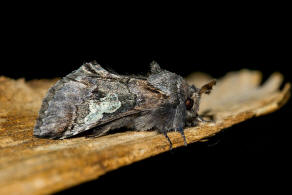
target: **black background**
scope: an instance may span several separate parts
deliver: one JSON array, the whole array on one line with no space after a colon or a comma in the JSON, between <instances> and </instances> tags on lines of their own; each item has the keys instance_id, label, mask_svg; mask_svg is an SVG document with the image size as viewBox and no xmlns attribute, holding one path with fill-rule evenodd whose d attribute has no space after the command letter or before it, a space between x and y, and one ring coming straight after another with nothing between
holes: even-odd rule
<instances>
[{"instance_id":1,"label":"black background","mask_svg":"<svg viewBox=\"0 0 292 195\"><path fill-rule=\"evenodd\" d=\"M151 61L156 60L164 68L184 76L194 71L200 71L208 73L218 79L228 72L245 68L263 71L264 80L272 73L278 71L285 75L285 81L291 81L291 35L285 10L279 14L265 13L256 17L250 16L250 12L244 11L234 17L235 12L228 14L219 13L212 16L207 12L196 14L197 9L187 11L182 14L169 13L158 17L159 10L147 9L144 17L140 17L140 9L128 15L123 11L110 18L112 12L98 14L96 10L88 10L84 12L77 11L75 16L70 15L63 17L56 16L53 10L44 12L41 8L33 14L24 13L11 20L5 20L2 25L1 64L0 75L16 78L23 77L27 79L62 77L76 69L85 62L95 60L102 65L123 74L143 74L147 72ZM175 189L183 192L188 189L202 190L207 192L212 189L224 191L232 186L236 186L238 190L248 190L252 187L265 188L273 187L276 181L281 181L286 186L284 177L289 176L288 159L291 153L289 149L291 106L290 102L284 107L275 113L250 120L227 129L212 138L207 142L191 144L174 150L119 169L102 176L97 180L86 183L61 192L61 194L90 191L98 193L102 190L110 191L117 190L124 192L134 191L134 186L145 192L154 193L155 189L159 189L168 193ZM58 11L59 15L63 10Z\"/></svg>"}]
</instances>

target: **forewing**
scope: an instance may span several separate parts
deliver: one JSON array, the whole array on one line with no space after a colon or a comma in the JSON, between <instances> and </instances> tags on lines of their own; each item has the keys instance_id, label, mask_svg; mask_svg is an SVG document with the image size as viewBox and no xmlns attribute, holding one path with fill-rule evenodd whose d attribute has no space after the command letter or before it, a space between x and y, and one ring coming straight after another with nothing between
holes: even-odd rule
<instances>
[{"instance_id":1,"label":"forewing","mask_svg":"<svg viewBox=\"0 0 292 195\"><path fill-rule=\"evenodd\" d=\"M87 63L82 66L77 70L68 75L56 83L49 91L43 102L34 131L34 135L39 137L60 138L66 138L80 133L92 128L109 122L125 116L138 113L139 111L133 110L136 99L136 95L130 92L127 85L129 78L111 73L102 68L99 64Z\"/></svg>"}]
</instances>

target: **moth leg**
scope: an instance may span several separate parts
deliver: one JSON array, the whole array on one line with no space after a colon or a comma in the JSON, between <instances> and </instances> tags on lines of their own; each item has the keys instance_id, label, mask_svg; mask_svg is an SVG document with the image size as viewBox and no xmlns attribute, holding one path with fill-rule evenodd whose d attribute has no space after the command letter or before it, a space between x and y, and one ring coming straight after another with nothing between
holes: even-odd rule
<instances>
[{"instance_id":1,"label":"moth leg","mask_svg":"<svg viewBox=\"0 0 292 195\"><path fill-rule=\"evenodd\" d=\"M110 130L115 129L116 129L127 126L129 124L133 121L134 117L135 116L127 116L129 117L124 117L114 121L108 123L103 125L103 126L96 127L94 128L90 137L99 137L107 134Z\"/></svg>"},{"instance_id":2,"label":"moth leg","mask_svg":"<svg viewBox=\"0 0 292 195\"><path fill-rule=\"evenodd\" d=\"M180 133L184 140L184 145L187 146L187 142L186 139L183 128L179 127L181 128L178 128L179 133Z\"/></svg>"},{"instance_id":3,"label":"moth leg","mask_svg":"<svg viewBox=\"0 0 292 195\"><path fill-rule=\"evenodd\" d=\"M200 114L201 115L196 114L196 116L200 122L212 122L216 121L214 119L214 115L212 114L210 109L208 110L207 110ZM206 117L208 118L207 120L202 117Z\"/></svg>"},{"instance_id":4,"label":"moth leg","mask_svg":"<svg viewBox=\"0 0 292 195\"><path fill-rule=\"evenodd\" d=\"M196 114L195 116L191 116L187 117L186 124L186 126L194 127L199 125L199 123L204 123L215 122L214 117L211 115L207 117L211 118L209 120L202 118L208 115L200 115Z\"/></svg>"},{"instance_id":5,"label":"moth leg","mask_svg":"<svg viewBox=\"0 0 292 195\"><path fill-rule=\"evenodd\" d=\"M201 123L205 123L210 122L212 121L208 121L202 118L201 116L197 115L191 122L191 126L194 127L198 126L200 122Z\"/></svg>"},{"instance_id":6,"label":"moth leg","mask_svg":"<svg viewBox=\"0 0 292 195\"><path fill-rule=\"evenodd\" d=\"M214 120L213 115L212 117L211 115L209 120L202 118L207 115L202 116L198 115L197 118L198 121L201 122L207 123L208 122L214 122Z\"/></svg>"},{"instance_id":7,"label":"moth leg","mask_svg":"<svg viewBox=\"0 0 292 195\"><path fill-rule=\"evenodd\" d=\"M172 150L173 146L172 148L172 143L169 137L168 136L166 131L164 132L163 133L163 134L168 141L169 142L170 150Z\"/></svg>"},{"instance_id":8,"label":"moth leg","mask_svg":"<svg viewBox=\"0 0 292 195\"><path fill-rule=\"evenodd\" d=\"M107 128L95 128L93 129L91 134L87 135L86 134L86 138L96 138L104 135L112 128L108 127L105 127Z\"/></svg>"}]
</instances>

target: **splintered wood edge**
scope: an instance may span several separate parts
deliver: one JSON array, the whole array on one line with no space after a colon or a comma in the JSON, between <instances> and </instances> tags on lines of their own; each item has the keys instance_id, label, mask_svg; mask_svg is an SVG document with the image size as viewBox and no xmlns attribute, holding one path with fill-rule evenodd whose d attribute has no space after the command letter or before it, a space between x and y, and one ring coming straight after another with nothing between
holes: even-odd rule
<instances>
[{"instance_id":1,"label":"splintered wood edge","mask_svg":"<svg viewBox=\"0 0 292 195\"><path fill-rule=\"evenodd\" d=\"M128 132L113 134L94 139L78 138L63 140L48 140L46 144L44 140L31 137L32 146L23 149L23 157L19 157L18 161L2 165L0 163L0 194L22 193L25 194L43 194L52 193L99 177L107 172L132 163L164 152L169 151L169 145L164 136L155 132L138 132L128 131ZM184 129L188 144L196 142L216 134L223 129L253 117L270 113L278 109L286 103L290 96L290 85L288 82L281 91L275 91L271 97L263 97L259 100L254 100L252 106L242 110L231 112L219 111L215 113L216 117L216 121L212 123L203 123L197 127ZM179 133L175 132L168 133L174 148L183 146L184 142Z\"/></svg>"}]
</instances>

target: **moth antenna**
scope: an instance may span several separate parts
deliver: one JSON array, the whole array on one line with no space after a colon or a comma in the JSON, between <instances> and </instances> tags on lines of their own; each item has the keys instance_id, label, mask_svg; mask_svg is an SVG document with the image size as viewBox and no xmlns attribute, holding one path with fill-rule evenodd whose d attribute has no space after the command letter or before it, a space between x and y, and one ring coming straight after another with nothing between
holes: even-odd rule
<instances>
[{"instance_id":1,"label":"moth antenna","mask_svg":"<svg viewBox=\"0 0 292 195\"><path fill-rule=\"evenodd\" d=\"M210 94L211 91L213 87L216 83L216 82L215 78L214 80L212 80L208 83L202 86L200 89L199 93L200 95L205 93L206 94Z\"/></svg>"},{"instance_id":2,"label":"moth antenna","mask_svg":"<svg viewBox=\"0 0 292 195\"><path fill-rule=\"evenodd\" d=\"M152 61L150 64L151 73L153 74L160 73L162 70L159 65L156 61Z\"/></svg>"}]
</instances>

